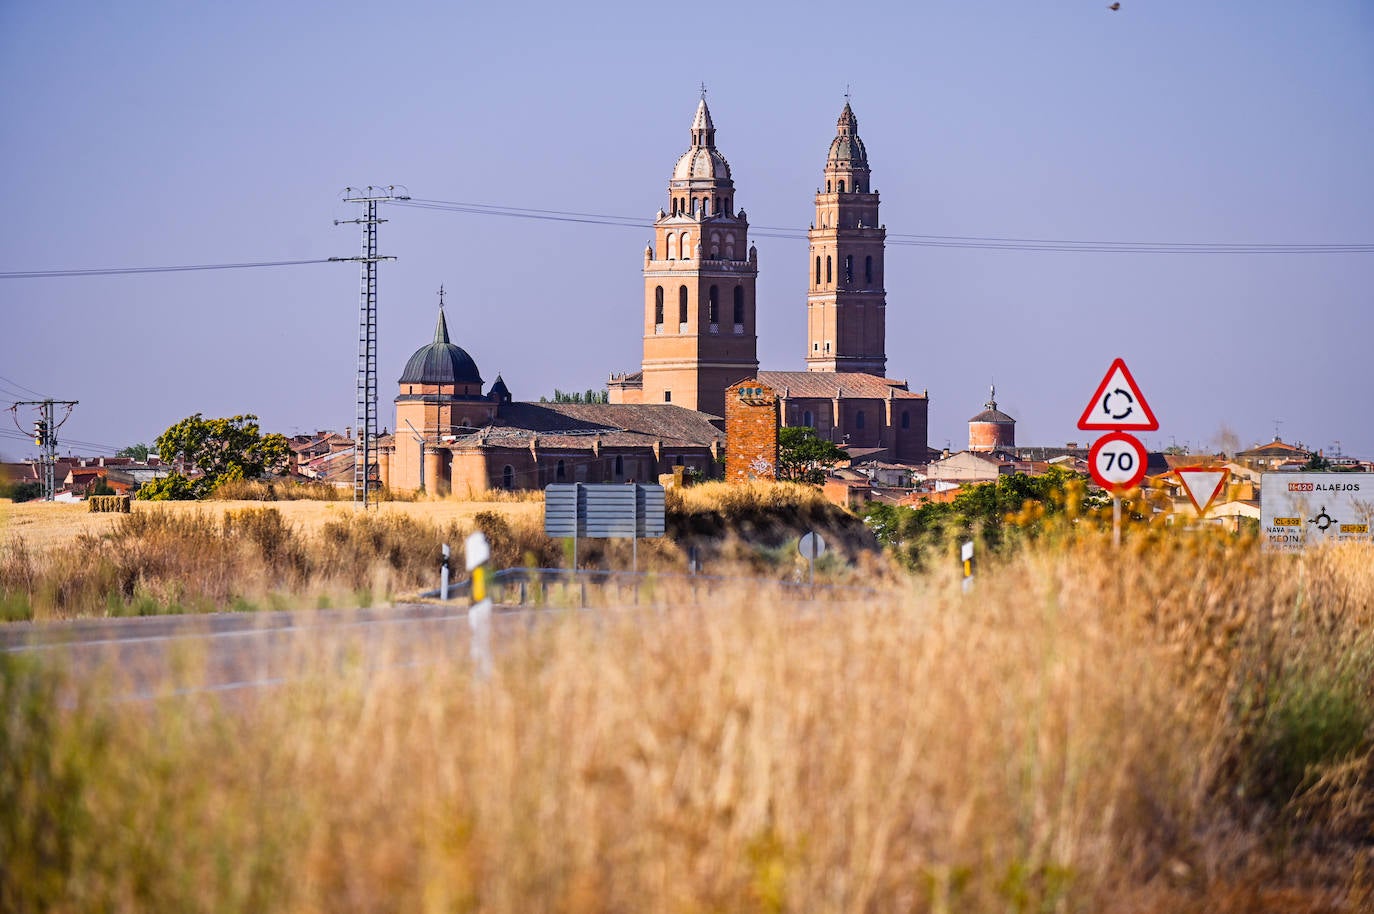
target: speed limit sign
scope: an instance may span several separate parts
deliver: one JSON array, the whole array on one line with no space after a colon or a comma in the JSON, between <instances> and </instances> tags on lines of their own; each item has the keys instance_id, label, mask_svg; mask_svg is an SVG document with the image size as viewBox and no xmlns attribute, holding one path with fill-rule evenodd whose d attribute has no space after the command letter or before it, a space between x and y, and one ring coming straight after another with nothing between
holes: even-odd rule
<instances>
[{"instance_id":1,"label":"speed limit sign","mask_svg":"<svg viewBox=\"0 0 1374 914\"><path fill-rule=\"evenodd\" d=\"M1094 481L1105 489L1116 491L1132 488L1140 484L1146 473L1147 454L1143 445L1136 437L1124 432L1112 432L1101 437L1093 445L1089 453L1090 472Z\"/></svg>"}]
</instances>

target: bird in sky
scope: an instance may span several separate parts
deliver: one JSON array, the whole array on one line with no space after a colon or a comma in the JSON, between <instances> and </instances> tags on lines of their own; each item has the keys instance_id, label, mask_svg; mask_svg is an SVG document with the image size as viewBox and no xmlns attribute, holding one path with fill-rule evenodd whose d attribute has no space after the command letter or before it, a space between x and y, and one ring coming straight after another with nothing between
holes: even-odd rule
<instances>
[{"instance_id":1,"label":"bird in sky","mask_svg":"<svg viewBox=\"0 0 1374 914\"><path fill-rule=\"evenodd\" d=\"M1112 2L1108 7L1109 10L1115 11L1119 10L1121 6L1120 2Z\"/></svg>"}]
</instances>

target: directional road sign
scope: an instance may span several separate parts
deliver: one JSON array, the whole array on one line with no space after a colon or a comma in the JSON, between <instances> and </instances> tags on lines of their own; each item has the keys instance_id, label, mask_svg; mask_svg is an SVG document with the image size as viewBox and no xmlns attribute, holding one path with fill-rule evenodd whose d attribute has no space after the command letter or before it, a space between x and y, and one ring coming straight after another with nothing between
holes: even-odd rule
<instances>
[{"instance_id":1,"label":"directional road sign","mask_svg":"<svg viewBox=\"0 0 1374 914\"><path fill-rule=\"evenodd\" d=\"M1209 507L1222 492L1231 472L1225 467L1197 466L1175 468L1174 473L1179 479L1186 494L1194 506L1200 518L1205 518Z\"/></svg>"},{"instance_id":2,"label":"directional road sign","mask_svg":"<svg viewBox=\"0 0 1374 914\"><path fill-rule=\"evenodd\" d=\"M1089 465L1092 478L1105 489L1115 492L1136 487L1143 480L1146 471L1147 455L1143 444L1133 436L1124 432L1112 432L1101 437L1093 445L1089 453Z\"/></svg>"},{"instance_id":3,"label":"directional road sign","mask_svg":"<svg viewBox=\"0 0 1374 914\"><path fill-rule=\"evenodd\" d=\"M1112 363L1078 422L1078 428L1085 430L1098 430L1153 431L1159 429L1159 423L1133 378L1123 359L1117 358Z\"/></svg>"},{"instance_id":4,"label":"directional road sign","mask_svg":"<svg viewBox=\"0 0 1374 914\"><path fill-rule=\"evenodd\" d=\"M1339 472L1318 473L1270 472L1261 477L1261 511L1260 522L1263 544L1266 549L1293 550L1324 543L1353 541L1374 542L1374 474Z\"/></svg>"}]
</instances>

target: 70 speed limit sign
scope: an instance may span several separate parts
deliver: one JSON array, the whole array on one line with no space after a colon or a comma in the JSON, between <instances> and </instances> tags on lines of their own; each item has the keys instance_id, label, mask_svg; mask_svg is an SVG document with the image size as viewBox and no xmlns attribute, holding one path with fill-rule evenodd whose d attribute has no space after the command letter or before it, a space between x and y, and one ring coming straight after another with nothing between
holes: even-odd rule
<instances>
[{"instance_id":1,"label":"70 speed limit sign","mask_svg":"<svg viewBox=\"0 0 1374 914\"><path fill-rule=\"evenodd\" d=\"M1141 484L1146 472L1147 455L1143 444L1133 436L1124 432L1113 432L1102 436L1096 441L1089 452L1089 462L1092 479L1105 489L1116 491L1133 488Z\"/></svg>"}]
</instances>

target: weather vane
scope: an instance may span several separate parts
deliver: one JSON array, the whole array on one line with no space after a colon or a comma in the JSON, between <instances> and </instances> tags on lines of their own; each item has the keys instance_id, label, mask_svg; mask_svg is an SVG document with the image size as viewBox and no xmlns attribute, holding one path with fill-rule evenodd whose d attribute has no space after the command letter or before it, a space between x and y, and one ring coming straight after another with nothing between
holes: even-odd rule
<instances>
[{"instance_id":1,"label":"weather vane","mask_svg":"<svg viewBox=\"0 0 1374 914\"><path fill-rule=\"evenodd\" d=\"M444 287L442 283L438 291L439 301L439 306L441 310L444 308Z\"/></svg>"},{"instance_id":2,"label":"weather vane","mask_svg":"<svg viewBox=\"0 0 1374 914\"><path fill-rule=\"evenodd\" d=\"M705 100L707 92L707 88L704 80L700 85L701 100Z\"/></svg>"}]
</instances>

